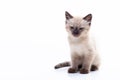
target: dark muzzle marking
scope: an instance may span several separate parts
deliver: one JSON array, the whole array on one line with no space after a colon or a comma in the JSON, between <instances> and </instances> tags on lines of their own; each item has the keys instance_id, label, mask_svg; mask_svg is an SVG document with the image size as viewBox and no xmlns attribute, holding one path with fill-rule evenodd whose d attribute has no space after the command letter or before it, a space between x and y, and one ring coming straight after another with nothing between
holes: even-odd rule
<instances>
[{"instance_id":1,"label":"dark muzzle marking","mask_svg":"<svg viewBox=\"0 0 120 80\"><path fill-rule=\"evenodd\" d=\"M72 32L72 33L74 36L78 36L80 33L79 29L76 27Z\"/></svg>"}]
</instances>

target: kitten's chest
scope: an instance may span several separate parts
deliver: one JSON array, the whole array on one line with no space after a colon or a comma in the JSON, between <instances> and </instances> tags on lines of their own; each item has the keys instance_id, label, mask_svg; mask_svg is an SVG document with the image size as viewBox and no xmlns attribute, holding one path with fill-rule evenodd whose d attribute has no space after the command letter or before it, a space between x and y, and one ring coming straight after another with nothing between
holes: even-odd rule
<instances>
[{"instance_id":1,"label":"kitten's chest","mask_svg":"<svg viewBox=\"0 0 120 80\"><path fill-rule=\"evenodd\" d=\"M81 54L85 53L87 51L88 47L86 44L80 43L82 44L70 44L71 52Z\"/></svg>"}]
</instances>

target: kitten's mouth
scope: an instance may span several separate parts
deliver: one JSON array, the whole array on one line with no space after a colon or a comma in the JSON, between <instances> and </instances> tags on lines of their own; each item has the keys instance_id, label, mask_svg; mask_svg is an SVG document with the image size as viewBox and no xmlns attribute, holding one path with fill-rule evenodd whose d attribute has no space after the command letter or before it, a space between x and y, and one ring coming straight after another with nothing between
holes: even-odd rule
<instances>
[{"instance_id":1,"label":"kitten's mouth","mask_svg":"<svg viewBox=\"0 0 120 80\"><path fill-rule=\"evenodd\" d=\"M81 35L79 34L71 34L75 37L79 37Z\"/></svg>"}]
</instances>

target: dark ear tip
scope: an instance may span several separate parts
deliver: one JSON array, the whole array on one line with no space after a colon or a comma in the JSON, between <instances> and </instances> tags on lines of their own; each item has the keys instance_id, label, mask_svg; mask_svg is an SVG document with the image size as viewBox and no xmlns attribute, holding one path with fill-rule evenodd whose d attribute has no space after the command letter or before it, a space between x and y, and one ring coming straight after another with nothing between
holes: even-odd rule
<instances>
[{"instance_id":1,"label":"dark ear tip","mask_svg":"<svg viewBox=\"0 0 120 80\"><path fill-rule=\"evenodd\" d=\"M83 18L83 19L87 21L91 21L92 19L92 14L88 14L88 15Z\"/></svg>"},{"instance_id":2,"label":"dark ear tip","mask_svg":"<svg viewBox=\"0 0 120 80\"><path fill-rule=\"evenodd\" d=\"M65 14L68 14L68 11L65 11Z\"/></svg>"},{"instance_id":3,"label":"dark ear tip","mask_svg":"<svg viewBox=\"0 0 120 80\"><path fill-rule=\"evenodd\" d=\"M67 20L73 18L73 16L67 11L65 11L65 16Z\"/></svg>"},{"instance_id":4,"label":"dark ear tip","mask_svg":"<svg viewBox=\"0 0 120 80\"><path fill-rule=\"evenodd\" d=\"M92 16L91 12L90 14L87 15L89 16L93 17Z\"/></svg>"}]
</instances>

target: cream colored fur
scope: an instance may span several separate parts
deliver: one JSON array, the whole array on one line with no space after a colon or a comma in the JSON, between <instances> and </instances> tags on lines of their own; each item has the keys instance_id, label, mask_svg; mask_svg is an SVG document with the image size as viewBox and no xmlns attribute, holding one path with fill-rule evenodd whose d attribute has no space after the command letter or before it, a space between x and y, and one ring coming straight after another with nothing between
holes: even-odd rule
<instances>
[{"instance_id":1,"label":"cream colored fur","mask_svg":"<svg viewBox=\"0 0 120 80\"><path fill-rule=\"evenodd\" d=\"M66 29L68 33L68 37L71 53L71 68L77 69L79 64L80 64L84 65L82 67L89 70L89 72L92 65L96 65L98 68L100 64L100 61L98 53L96 49L95 43L93 38L92 38L89 33L90 29L89 31L90 26L88 24L88 22L87 22L80 17L75 17L67 21L66 28ZM70 26L80 26L85 28L85 30L83 31L79 37L75 37L72 35L70 30Z\"/></svg>"},{"instance_id":2,"label":"cream colored fur","mask_svg":"<svg viewBox=\"0 0 120 80\"><path fill-rule=\"evenodd\" d=\"M89 73L90 71L94 71L98 69L100 65L100 58L96 48L94 39L91 36L90 31L92 16L92 14L88 14L87 16L83 17L74 17L66 11L65 13L66 21L66 30L68 33L68 39L70 47L71 55L71 62L66 62L60 63L55 66L55 69L61 68L62 67L71 66L68 70L69 73L74 73L80 70L80 73L85 74ZM80 67L79 69L79 65L83 65Z\"/></svg>"}]
</instances>

